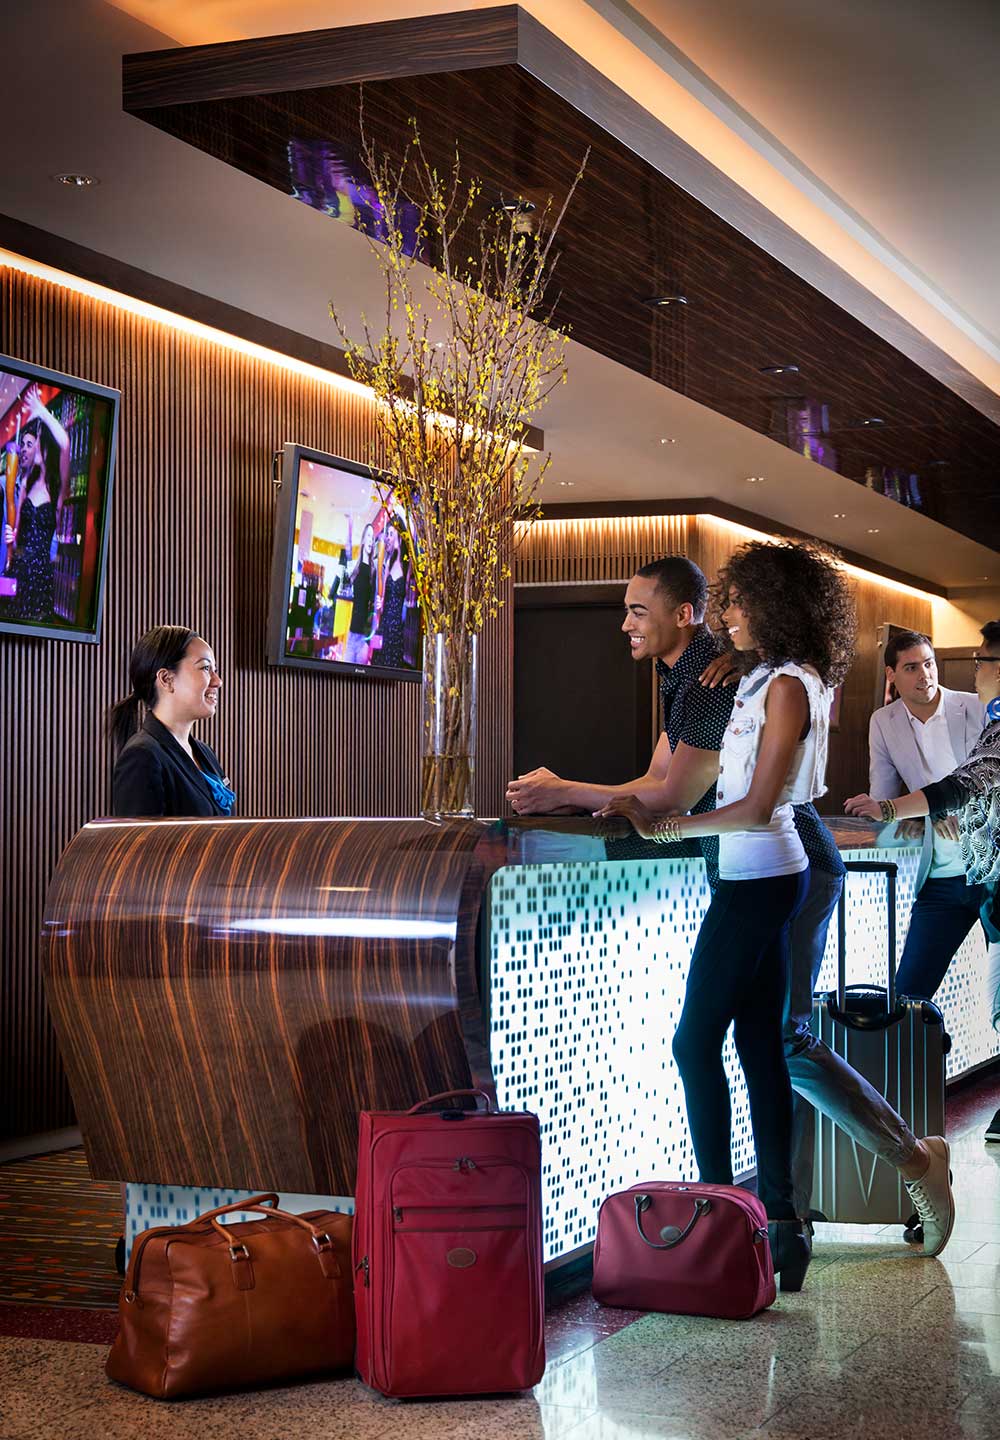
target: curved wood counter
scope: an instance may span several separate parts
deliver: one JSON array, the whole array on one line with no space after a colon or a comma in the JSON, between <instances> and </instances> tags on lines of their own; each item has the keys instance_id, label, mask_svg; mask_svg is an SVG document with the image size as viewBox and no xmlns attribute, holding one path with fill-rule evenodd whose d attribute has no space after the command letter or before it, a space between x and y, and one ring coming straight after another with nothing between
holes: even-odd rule
<instances>
[{"instance_id":1,"label":"curved wood counter","mask_svg":"<svg viewBox=\"0 0 1000 1440\"><path fill-rule=\"evenodd\" d=\"M334 1195L353 1194L358 1110L404 1108L431 1093L474 1085L492 1090L487 974L476 933L493 876L503 867L604 860L604 840L633 835L624 821L544 820L427 822L416 819L97 821L82 830L63 854L47 898L42 973L92 1172L98 1178ZM847 821L834 826L841 846L859 848L878 843L874 827ZM511 933L534 922L516 898L504 921ZM518 935L524 965L538 967L543 955ZM648 846L648 857L669 861L672 848ZM589 885L601 891L604 870L590 872Z\"/></svg>"},{"instance_id":2,"label":"curved wood counter","mask_svg":"<svg viewBox=\"0 0 1000 1440\"><path fill-rule=\"evenodd\" d=\"M42 962L47 994L93 1176L101 1178L136 1176L176 1183L298 1188L304 1192L340 1193L353 1176L359 1108L402 1108L443 1089L492 1084L475 955L475 927L489 877L507 858L504 827L474 822L429 823L419 820L271 820L97 821L78 833L61 859L47 898Z\"/></svg>"}]
</instances>

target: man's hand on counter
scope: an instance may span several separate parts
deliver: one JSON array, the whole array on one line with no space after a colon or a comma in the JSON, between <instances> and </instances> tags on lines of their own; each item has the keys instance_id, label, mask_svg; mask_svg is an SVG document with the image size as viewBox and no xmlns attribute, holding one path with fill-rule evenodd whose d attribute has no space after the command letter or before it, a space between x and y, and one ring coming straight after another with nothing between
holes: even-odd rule
<instances>
[{"instance_id":1,"label":"man's hand on counter","mask_svg":"<svg viewBox=\"0 0 1000 1440\"><path fill-rule=\"evenodd\" d=\"M960 833L957 816L952 814L948 814L932 822L935 834L943 839L955 841L960 840Z\"/></svg>"},{"instance_id":2,"label":"man's hand on counter","mask_svg":"<svg viewBox=\"0 0 1000 1440\"><path fill-rule=\"evenodd\" d=\"M901 841L918 842L922 841L924 830L924 820L909 819L898 822L894 834L894 838Z\"/></svg>"},{"instance_id":3,"label":"man's hand on counter","mask_svg":"<svg viewBox=\"0 0 1000 1440\"><path fill-rule=\"evenodd\" d=\"M545 767L540 767L509 782L506 794L507 800L517 814L552 814L567 810L565 791L566 782Z\"/></svg>"}]
</instances>

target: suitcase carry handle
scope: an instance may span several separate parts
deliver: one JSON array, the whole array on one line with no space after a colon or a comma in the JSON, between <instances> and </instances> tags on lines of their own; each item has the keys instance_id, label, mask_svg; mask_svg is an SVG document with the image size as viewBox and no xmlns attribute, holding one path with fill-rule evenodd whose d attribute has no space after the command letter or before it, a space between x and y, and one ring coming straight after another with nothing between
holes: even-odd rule
<instances>
[{"instance_id":1,"label":"suitcase carry handle","mask_svg":"<svg viewBox=\"0 0 1000 1440\"><path fill-rule=\"evenodd\" d=\"M634 1198L636 1227L640 1237L647 1246L659 1250L671 1249L683 1242L691 1232L699 1219L711 1209L711 1199L700 1197L693 1199L694 1213L683 1230L675 1226L664 1226L660 1232L662 1243L653 1242L643 1233L642 1214L652 1206L652 1197L647 1194L636 1194Z\"/></svg>"},{"instance_id":2,"label":"suitcase carry handle","mask_svg":"<svg viewBox=\"0 0 1000 1440\"><path fill-rule=\"evenodd\" d=\"M830 1013L840 1022L853 1028L866 1030L885 1029L899 1017L900 1011L896 994L896 886L898 867L895 862L880 862L844 861L847 872L885 874L887 885L888 913L888 964L887 1009L884 1017L862 1017L847 1015L846 1009L846 883L842 890L838 904L837 938L838 964L836 1000L830 1003Z\"/></svg>"},{"instance_id":3,"label":"suitcase carry handle","mask_svg":"<svg viewBox=\"0 0 1000 1440\"><path fill-rule=\"evenodd\" d=\"M858 1031L875 1032L887 1030L907 1014L904 1000L897 999L894 1008L875 1015L853 1012L846 1009L846 994L853 990L870 990L871 986L847 986L843 997L828 997L827 1010L832 1019L847 1027Z\"/></svg>"},{"instance_id":4,"label":"suitcase carry handle","mask_svg":"<svg viewBox=\"0 0 1000 1440\"><path fill-rule=\"evenodd\" d=\"M455 1098L479 1097L485 1101L487 1113L498 1113L498 1109L494 1100L483 1089L464 1089L438 1093L414 1105L405 1114L410 1115L415 1115L425 1108L438 1102Z\"/></svg>"}]
</instances>

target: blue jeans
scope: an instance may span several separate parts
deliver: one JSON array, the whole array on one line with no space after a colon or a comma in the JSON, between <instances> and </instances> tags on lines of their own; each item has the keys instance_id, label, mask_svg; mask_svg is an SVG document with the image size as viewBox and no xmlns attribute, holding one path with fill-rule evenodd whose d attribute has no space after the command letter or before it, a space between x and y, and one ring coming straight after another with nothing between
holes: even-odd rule
<instances>
[{"instance_id":1,"label":"blue jeans","mask_svg":"<svg viewBox=\"0 0 1000 1440\"><path fill-rule=\"evenodd\" d=\"M918 893L911 910L909 927L897 975L897 993L913 998L932 999L941 983L953 957L979 918L987 893L984 885L968 885L964 875L928 879Z\"/></svg>"},{"instance_id":2,"label":"blue jeans","mask_svg":"<svg viewBox=\"0 0 1000 1440\"><path fill-rule=\"evenodd\" d=\"M810 883L804 904L792 920L790 930L790 974L784 1021L785 1054L791 1083L796 1095L794 1107L792 1176L796 1214L806 1216L810 1208L815 1146L815 1110L821 1111L856 1142L896 1167L910 1160L917 1140L902 1118L865 1078L811 1032L813 994L825 952L828 928L843 888L843 878L810 866Z\"/></svg>"}]
</instances>

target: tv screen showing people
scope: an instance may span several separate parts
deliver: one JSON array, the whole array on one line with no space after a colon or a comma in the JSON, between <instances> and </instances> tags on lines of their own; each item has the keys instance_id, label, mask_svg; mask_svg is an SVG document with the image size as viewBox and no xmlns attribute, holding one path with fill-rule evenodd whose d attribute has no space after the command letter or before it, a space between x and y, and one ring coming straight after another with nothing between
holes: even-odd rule
<instances>
[{"instance_id":1,"label":"tv screen showing people","mask_svg":"<svg viewBox=\"0 0 1000 1440\"><path fill-rule=\"evenodd\" d=\"M0 630L36 636L96 641L99 633L120 392L0 354L0 483L3 489L0 535Z\"/></svg>"},{"instance_id":2,"label":"tv screen showing people","mask_svg":"<svg viewBox=\"0 0 1000 1440\"><path fill-rule=\"evenodd\" d=\"M282 457L282 477L275 534L269 650L270 662L320 669L342 668L390 677L416 678L422 670L422 634L416 580L407 538L407 520L388 478L374 477L371 468L295 445L286 445Z\"/></svg>"}]
</instances>

